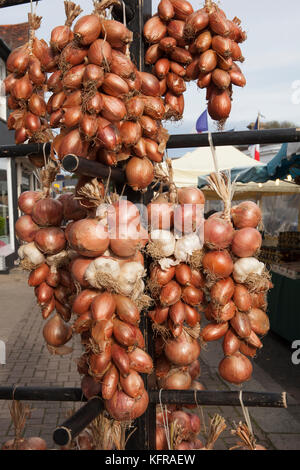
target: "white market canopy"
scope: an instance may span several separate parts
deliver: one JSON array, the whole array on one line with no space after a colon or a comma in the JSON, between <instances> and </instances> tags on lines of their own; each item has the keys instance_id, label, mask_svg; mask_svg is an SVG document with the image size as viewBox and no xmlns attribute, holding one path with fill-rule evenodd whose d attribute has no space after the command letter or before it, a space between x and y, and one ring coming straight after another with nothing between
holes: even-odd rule
<instances>
[{"instance_id":1,"label":"white market canopy","mask_svg":"<svg viewBox=\"0 0 300 470\"><path fill-rule=\"evenodd\" d=\"M210 147L203 147L195 149L195 151L186 153L183 157L171 160L174 171L174 181L176 185L180 187L185 186L193 186L197 187L198 183L198 177L202 175L207 175L215 171ZM262 163L256 161L234 147L232 146L221 146L216 148L219 170L226 170L235 168L248 167L263 165Z\"/></svg>"}]
</instances>

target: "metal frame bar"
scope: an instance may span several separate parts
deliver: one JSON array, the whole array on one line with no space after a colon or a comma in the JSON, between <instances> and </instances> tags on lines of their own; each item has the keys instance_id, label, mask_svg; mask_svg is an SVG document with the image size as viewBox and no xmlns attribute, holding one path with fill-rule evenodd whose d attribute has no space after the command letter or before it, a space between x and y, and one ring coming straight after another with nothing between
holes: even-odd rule
<instances>
[{"instance_id":1,"label":"metal frame bar","mask_svg":"<svg viewBox=\"0 0 300 470\"><path fill-rule=\"evenodd\" d=\"M0 400L5 400L56 401L87 402L72 416L54 430L53 439L56 444L62 446L67 445L75 438L103 411L104 407L103 401L100 396L94 397L88 400L83 396L80 388L23 387L19 386L7 386L5 387L0 387ZM135 437L128 440L127 450L135 450L145 448L154 450L155 434L155 413L156 405L161 404L172 404L185 405L190 404L210 406L240 406L240 392L236 391L218 391L164 390L160 391L151 389L149 391L149 404L147 412L140 418L137 421L138 432L134 433ZM286 393L258 392L243 392L242 396L244 405L248 407L262 407L283 408L287 408L287 402ZM151 386L151 375L146 384L147 388Z\"/></svg>"},{"instance_id":2,"label":"metal frame bar","mask_svg":"<svg viewBox=\"0 0 300 470\"><path fill-rule=\"evenodd\" d=\"M155 449L155 406L160 403L171 404L195 404L213 406L240 406L240 393L231 391L226 392L218 391L197 391L155 390L155 376L143 377L149 394L149 406L145 414L137 420L138 432L129 440L128 449ZM215 146L228 145L244 145L293 142L300 142L300 129L277 129L273 130L214 133L212 136ZM87 401L83 396L80 388L17 387L0 387L0 399L11 400L83 401ZM131 48L137 67L141 70L146 70L143 61L145 47L142 34L142 25L152 14L152 0L125 0L126 8L126 18L128 26L134 33L134 39ZM91 422L103 411L103 402L101 397L93 397L73 415L54 431L53 438L58 445L66 445L73 439ZM62 163L65 170L95 177L110 177L117 185L125 182L124 172L116 168L111 169L100 163L86 160L73 155L69 155L64 158ZM286 393L275 393L243 392L243 402L245 406L287 408ZM0 146L0 158L26 157L30 154L50 154L50 144L29 144L5 146ZM209 145L207 134L187 134L183 135L171 135L166 148L182 148L205 147ZM143 316L140 328L144 331L147 348L150 353L153 349L150 321L147 317ZM28 3L31 0L6 0L0 4L0 8ZM123 7L115 6L113 10L114 18L123 21Z\"/></svg>"},{"instance_id":3,"label":"metal frame bar","mask_svg":"<svg viewBox=\"0 0 300 470\"><path fill-rule=\"evenodd\" d=\"M215 146L247 145L262 144L269 144L295 142L300 142L300 129L296 128L278 129L254 131L222 132L212 133L212 138ZM29 144L11 145L0 145L0 158L4 158L25 157L31 154L38 154L43 155L43 147L46 154L50 154L51 143L44 144L30 143ZM181 135L171 135L167 144L167 149L205 147L209 147L208 134L183 134Z\"/></svg>"},{"instance_id":4,"label":"metal frame bar","mask_svg":"<svg viewBox=\"0 0 300 470\"><path fill-rule=\"evenodd\" d=\"M2 2L0 2L0 8L4 8L14 6L19 6L23 4L27 4L30 3L30 0L2 0ZM42 1L40 0L33 0L36 1Z\"/></svg>"}]
</instances>

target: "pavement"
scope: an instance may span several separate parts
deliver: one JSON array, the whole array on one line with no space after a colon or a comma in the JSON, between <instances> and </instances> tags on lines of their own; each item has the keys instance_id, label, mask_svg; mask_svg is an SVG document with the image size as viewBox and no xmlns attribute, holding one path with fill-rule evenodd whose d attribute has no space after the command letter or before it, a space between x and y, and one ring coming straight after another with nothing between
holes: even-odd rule
<instances>
[{"instance_id":1,"label":"pavement","mask_svg":"<svg viewBox=\"0 0 300 470\"><path fill-rule=\"evenodd\" d=\"M80 387L80 377L77 372L76 361L81 356L82 348L78 335L67 344L73 347L73 352L67 356L54 356L49 354L42 335L44 321L36 304L33 289L27 285L27 274L16 268L7 275L0 275L0 339L6 342L6 365L0 365L0 385ZM293 352L291 346L271 333L263 339L264 347L253 362L254 370L252 379L241 387L232 386L222 380L218 374L218 365L223 356L221 342L210 343L201 351L201 381L208 390L234 390L279 392L287 391L288 409L266 408L249 408L253 430L258 442L270 450L300 450L300 365L293 365L291 358ZM80 407L81 403L61 402L45 402L34 401L26 403L31 406L31 415L26 424L24 436L41 436L46 440L49 449L57 449L52 439L52 434L57 425L62 424L69 415ZM229 433L234 424L244 420L241 407L205 407L198 411L200 417L203 413L206 426L213 414L218 413L226 419L227 428L221 435L215 446L215 450L225 450L235 445L237 439ZM0 444L15 435L9 413L9 401L0 400Z\"/></svg>"}]
</instances>

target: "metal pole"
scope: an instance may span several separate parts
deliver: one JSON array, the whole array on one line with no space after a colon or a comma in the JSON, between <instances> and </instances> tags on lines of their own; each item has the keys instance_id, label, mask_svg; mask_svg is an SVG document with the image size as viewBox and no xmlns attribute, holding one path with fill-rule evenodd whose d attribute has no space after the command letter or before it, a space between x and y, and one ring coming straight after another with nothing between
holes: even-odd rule
<instances>
[{"instance_id":1,"label":"metal pole","mask_svg":"<svg viewBox=\"0 0 300 470\"><path fill-rule=\"evenodd\" d=\"M274 129L270 130L251 131L225 132L213 133L212 136L213 142L215 146L235 146L242 145L265 144L270 144L292 142L300 142L300 129ZM208 134L186 134L182 135L172 135L167 144L167 148L171 149L180 148L184 148L205 147L209 146Z\"/></svg>"},{"instance_id":2,"label":"metal pole","mask_svg":"<svg viewBox=\"0 0 300 470\"><path fill-rule=\"evenodd\" d=\"M1 1L0 2L0 8L2 8L14 6L18 6L24 4L30 3L31 0L3 0ZM37 1L42 1L40 0L34 0Z\"/></svg>"},{"instance_id":3,"label":"metal pole","mask_svg":"<svg viewBox=\"0 0 300 470\"><path fill-rule=\"evenodd\" d=\"M103 402L100 397L96 397L91 399L81 408L72 416L68 419L60 426L56 428L53 434L53 439L56 444L62 446L70 444L72 440L78 436L103 410Z\"/></svg>"},{"instance_id":4,"label":"metal pole","mask_svg":"<svg viewBox=\"0 0 300 470\"><path fill-rule=\"evenodd\" d=\"M240 145L269 144L295 142L300 142L300 129L292 128L290 129L281 129L254 131L224 132L212 133L212 138L215 146L236 146ZM183 134L181 135L171 135L166 147L170 149L181 148L209 147L208 134ZM0 158L17 157L25 157L31 154L36 154L43 155L43 144L37 144L4 145L0 145ZM50 142L45 146L45 153L50 154Z\"/></svg>"},{"instance_id":5,"label":"metal pole","mask_svg":"<svg viewBox=\"0 0 300 470\"><path fill-rule=\"evenodd\" d=\"M106 178L110 176L111 180L117 183L121 184L125 184L125 175L123 170L118 168L112 168L98 162L89 160L79 157L75 155L66 155L62 161L62 165L64 170L72 173L76 173L92 177L97 177Z\"/></svg>"}]
</instances>

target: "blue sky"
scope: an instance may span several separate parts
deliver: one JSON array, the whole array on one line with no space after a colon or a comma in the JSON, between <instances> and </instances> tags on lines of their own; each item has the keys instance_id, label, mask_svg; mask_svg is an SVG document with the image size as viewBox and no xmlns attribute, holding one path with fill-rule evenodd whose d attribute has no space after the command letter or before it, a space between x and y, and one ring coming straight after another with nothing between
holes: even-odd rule
<instances>
[{"instance_id":1,"label":"blue sky","mask_svg":"<svg viewBox=\"0 0 300 470\"><path fill-rule=\"evenodd\" d=\"M284 3L272 0L253 0L249 2L238 0L225 0L220 2L220 6L225 10L230 19L237 15L242 21L242 25L248 34L248 40L241 45L246 61L242 65L242 69L247 79L247 84L244 89L234 88L232 112L226 128L244 129L249 122L255 120L259 110L269 120L290 120L300 127L300 103L296 104L292 101L293 91L292 84L300 79L300 57L299 36L300 0L288 0ZM195 83L189 83L185 97L186 104L183 122L166 125L171 133L186 133L195 132L195 123L199 115L206 108L205 91L198 90ZM38 5L37 13L43 16L42 26L37 35L49 41L51 29L57 25L64 22L64 9L63 0L42 0ZM11 7L0 10L0 24L16 23L26 21L29 4L18 7ZM86 14L92 10L92 0L81 0L81 6ZM203 3L193 0L191 2L195 9L200 8ZM159 0L153 0L153 9L156 9ZM214 123L210 120L210 127L214 131Z\"/></svg>"}]
</instances>

